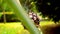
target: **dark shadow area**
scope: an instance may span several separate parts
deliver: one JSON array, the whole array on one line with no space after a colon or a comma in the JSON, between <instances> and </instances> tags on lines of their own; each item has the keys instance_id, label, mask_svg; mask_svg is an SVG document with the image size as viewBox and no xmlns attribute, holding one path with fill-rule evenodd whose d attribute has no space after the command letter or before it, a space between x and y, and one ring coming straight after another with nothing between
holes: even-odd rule
<instances>
[{"instance_id":1,"label":"dark shadow area","mask_svg":"<svg viewBox=\"0 0 60 34\"><path fill-rule=\"evenodd\" d=\"M6 22L20 22L20 20L13 14L9 15L11 14L6 14L5 17L6 15ZM0 19L0 22L4 22L4 16L3 18L4 15L2 15Z\"/></svg>"},{"instance_id":2,"label":"dark shadow area","mask_svg":"<svg viewBox=\"0 0 60 34\"><path fill-rule=\"evenodd\" d=\"M41 27L43 34L60 34L60 24L55 24L57 25L49 25Z\"/></svg>"}]
</instances>

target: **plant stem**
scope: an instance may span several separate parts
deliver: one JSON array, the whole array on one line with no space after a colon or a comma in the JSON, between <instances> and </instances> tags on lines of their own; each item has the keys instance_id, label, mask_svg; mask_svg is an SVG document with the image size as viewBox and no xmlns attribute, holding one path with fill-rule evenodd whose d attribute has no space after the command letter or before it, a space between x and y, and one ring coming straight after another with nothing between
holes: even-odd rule
<instances>
[{"instance_id":1,"label":"plant stem","mask_svg":"<svg viewBox=\"0 0 60 34\"><path fill-rule=\"evenodd\" d=\"M19 0L17 3L17 0L6 0L8 4L9 2L10 6L16 11L14 11L15 13L19 18L26 27L30 32L32 34L40 34L39 30L38 30L34 24L34 22L29 19L27 14L24 9L19 2Z\"/></svg>"},{"instance_id":2,"label":"plant stem","mask_svg":"<svg viewBox=\"0 0 60 34\"><path fill-rule=\"evenodd\" d=\"M6 23L6 19L5 10L3 10L3 13L4 17L3 15L4 19L4 25Z\"/></svg>"}]
</instances>

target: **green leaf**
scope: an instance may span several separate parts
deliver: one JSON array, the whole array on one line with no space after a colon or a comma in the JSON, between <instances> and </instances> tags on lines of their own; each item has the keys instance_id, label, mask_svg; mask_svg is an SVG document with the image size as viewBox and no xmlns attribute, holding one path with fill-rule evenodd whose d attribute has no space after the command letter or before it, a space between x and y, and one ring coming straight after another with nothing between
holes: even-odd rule
<instances>
[{"instance_id":1,"label":"green leaf","mask_svg":"<svg viewBox=\"0 0 60 34\"><path fill-rule=\"evenodd\" d=\"M6 3L3 3L2 7L4 8L2 9L6 9L7 5Z\"/></svg>"},{"instance_id":2,"label":"green leaf","mask_svg":"<svg viewBox=\"0 0 60 34\"><path fill-rule=\"evenodd\" d=\"M18 0L18 3L17 0L6 0L8 4L9 2L10 6L16 11L14 11L15 13L19 18L26 27L30 32L32 34L40 34L39 30L38 29L37 27L36 29L36 25L35 27L34 22L29 19L27 14L25 10L24 11L24 7L23 9L21 5Z\"/></svg>"},{"instance_id":3,"label":"green leaf","mask_svg":"<svg viewBox=\"0 0 60 34\"><path fill-rule=\"evenodd\" d=\"M2 15L3 14L0 14L0 19Z\"/></svg>"}]
</instances>

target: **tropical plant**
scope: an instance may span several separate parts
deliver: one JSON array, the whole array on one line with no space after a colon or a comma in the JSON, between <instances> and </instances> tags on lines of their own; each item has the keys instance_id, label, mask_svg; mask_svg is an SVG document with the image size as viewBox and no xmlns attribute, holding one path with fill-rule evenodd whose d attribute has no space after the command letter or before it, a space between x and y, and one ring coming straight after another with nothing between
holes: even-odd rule
<instances>
[{"instance_id":1,"label":"tropical plant","mask_svg":"<svg viewBox=\"0 0 60 34\"><path fill-rule=\"evenodd\" d=\"M3 21L5 23L7 22L7 20L11 20L11 19L8 19L7 15L9 15L9 14L13 14L13 9L5 2L5 0L0 0L0 21ZM10 17L9 18L11 18L12 16ZM6 15L6 14L8 14ZM13 16L14 16L14 15ZM7 17L7 18L6 18Z\"/></svg>"},{"instance_id":2,"label":"tropical plant","mask_svg":"<svg viewBox=\"0 0 60 34\"><path fill-rule=\"evenodd\" d=\"M5 0L8 1L6 2L10 4L9 5L16 11L14 11L17 17L18 15L19 18L27 29L29 30L31 34L40 34L39 30L37 29L33 22L34 21L32 21L29 19L27 14L25 10L22 6L20 2L17 0Z\"/></svg>"}]
</instances>

